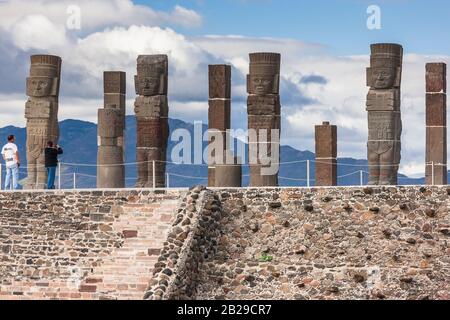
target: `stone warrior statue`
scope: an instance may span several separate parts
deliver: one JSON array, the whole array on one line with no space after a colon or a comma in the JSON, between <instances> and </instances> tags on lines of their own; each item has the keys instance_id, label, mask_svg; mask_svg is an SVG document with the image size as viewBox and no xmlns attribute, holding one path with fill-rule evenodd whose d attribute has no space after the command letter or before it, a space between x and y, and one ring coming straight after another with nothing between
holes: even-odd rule
<instances>
[{"instance_id":1,"label":"stone warrior statue","mask_svg":"<svg viewBox=\"0 0 450 320\"><path fill-rule=\"evenodd\" d=\"M137 97L135 103L135 110L137 125L137 157L138 178L136 187L165 187L165 177L167 140L169 135L167 94L168 90L168 57L165 55L140 55L137 60L137 74L135 77L135 85ZM155 169L155 177L153 177L153 170ZM155 160L155 168L152 167ZM152 184L155 179L155 186Z\"/></svg>"},{"instance_id":2,"label":"stone warrior statue","mask_svg":"<svg viewBox=\"0 0 450 320\"><path fill-rule=\"evenodd\" d=\"M31 58L30 77L26 80L26 91L29 98L26 103L25 114L27 121L27 149L28 177L25 185L25 189L44 189L46 184L47 174L45 167L44 149L48 141L52 141L57 145L59 137L58 114L58 101L60 82L61 67L62 61L60 57L48 55L33 55Z\"/></svg>"},{"instance_id":3,"label":"stone warrior statue","mask_svg":"<svg viewBox=\"0 0 450 320\"><path fill-rule=\"evenodd\" d=\"M368 160L370 168L370 174L369 185L397 185L397 177L401 156L401 137L402 127L400 106L401 102L400 90L402 69L403 51L402 45L394 44L372 44L371 51L370 68L367 69L367 84L370 88L367 98L368 124L369 131L368 142Z\"/></svg>"},{"instance_id":4,"label":"stone warrior statue","mask_svg":"<svg viewBox=\"0 0 450 320\"><path fill-rule=\"evenodd\" d=\"M261 186L278 186L278 174L265 174L264 169L268 167L272 168L273 164L270 165L262 164L260 156L266 157L272 159L271 163L276 162L277 172L279 164L279 134L272 130L280 129L280 108L281 110L279 91L280 73L281 55L277 53L252 53L250 56L250 72L247 78L248 104L248 130L256 130L257 136L252 138L249 134L249 157L258 157L257 163L250 163L254 162L249 158L250 166L250 186L258 187Z\"/></svg>"}]
</instances>

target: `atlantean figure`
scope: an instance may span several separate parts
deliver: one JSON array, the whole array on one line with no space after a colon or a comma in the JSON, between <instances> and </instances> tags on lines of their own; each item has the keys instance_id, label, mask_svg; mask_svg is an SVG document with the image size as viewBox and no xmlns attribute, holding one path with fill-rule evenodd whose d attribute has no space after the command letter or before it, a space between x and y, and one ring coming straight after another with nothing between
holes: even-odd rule
<instances>
[{"instance_id":1,"label":"atlantean figure","mask_svg":"<svg viewBox=\"0 0 450 320\"><path fill-rule=\"evenodd\" d=\"M254 53L250 55L250 72L247 78L248 104L249 151L250 173L250 186L258 187L261 186L278 186L278 180L279 155L280 115L280 98L279 93L280 71L281 55L277 53ZM252 131L256 132L256 136L252 136ZM271 161L267 161L263 159L271 159Z\"/></svg>"},{"instance_id":2,"label":"atlantean figure","mask_svg":"<svg viewBox=\"0 0 450 320\"><path fill-rule=\"evenodd\" d=\"M58 114L58 100L60 84L61 67L62 61L60 57L49 55L33 55L31 58L30 77L27 78L26 85L26 91L29 98L26 103L25 114L27 121L27 149L28 177L24 189L44 189L47 181L47 173L45 167L44 149L49 140L57 144L59 137Z\"/></svg>"},{"instance_id":3,"label":"atlantean figure","mask_svg":"<svg viewBox=\"0 0 450 320\"><path fill-rule=\"evenodd\" d=\"M125 109L126 81L126 76L125 72L104 72L104 108L98 110L98 126L97 185L98 188L125 188L124 150Z\"/></svg>"},{"instance_id":4,"label":"atlantean figure","mask_svg":"<svg viewBox=\"0 0 450 320\"><path fill-rule=\"evenodd\" d=\"M403 50L402 46L395 44L372 44L371 50L370 68L367 69L367 84L370 88L367 98L368 124L369 131L368 142L368 158L370 169L369 185L397 185L397 177L401 156L401 135L402 131L401 112L401 96L400 91L402 70Z\"/></svg>"},{"instance_id":5,"label":"atlantean figure","mask_svg":"<svg viewBox=\"0 0 450 320\"><path fill-rule=\"evenodd\" d=\"M137 162L138 174L137 187L165 187L166 150L169 132L167 90L168 92L168 57L165 55L140 55L137 60L137 74L135 77L135 85L137 97L135 103L135 110L137 125Z\"/></svg>"}]
</instances>

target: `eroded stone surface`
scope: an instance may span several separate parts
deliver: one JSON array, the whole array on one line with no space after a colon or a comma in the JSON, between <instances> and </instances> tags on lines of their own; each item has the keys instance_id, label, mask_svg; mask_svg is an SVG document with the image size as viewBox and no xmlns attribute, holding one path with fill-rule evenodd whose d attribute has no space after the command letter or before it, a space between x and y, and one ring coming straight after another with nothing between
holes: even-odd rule
<instances>
[{"instance_id":1,"label":"eroded stone surface","mask_svg":"<svg viewBox=\"0 0 450 320\"><path fill-rule=\"evenodd\" d=\"M315 186L337 186L337 126L332 125L328 122L323 122L323 124L315 126L315 146L316 150L315 154L316 156L315 169L316 171Z\"/></svg>"},{"instance_id":2,"label":"eroded stone surface","mask_svg":"<svg viewBox=\"0 0 450 320\"><path fill-rule=\"evenodd\" d=\"M397 185L397 178L398 170L401 158L401 138L402 128L400 102L400 89L402 68L403 52L402 46L395 44L383 44L371 44L371 49L370 68L367 69L367 84L370 88L367 98L366 109L368 112L368 126L369 130L368 145L368 158L370 169L369 185Z\"/></svg>"},{"instance_id":3,"label":"eroded stone surface","mask_svg":"<svg viewBox=\"0 0 450 320\"><path fill-rule=\"evenodd\" d=\"M450 276L449 243L450 211L449 190L444 187L417 188L377 187L378 188L286 189L252 189L219 191L223 210L220 226L221 233L216 255L203 263L200 273L197 299L293 299L450 299Z\"/></svg>"},{"instance_id":4,"label":"eroded stone surface","mask_svg":"<svg viewBox=\"0 0 450 320\"><path fill-rule=\"evenodd\" d=\"M135 77L135 85L137 97L135 103L135 110L137 126L137 169L138 177L136 187L165 187L166 153L169 132L168 115L169 110L167 101L168 85L168 59L167 55L140 55L137 59L137 74Z\"/></svg>"},{"instance_id":5,"label":"eroded stone surface","mask_svg":"<svg viewBox=\"0 0 450 320\"><path fill-rule=\"evenodd\" d=\"M26 152L28 171L28 175L24 187L26 189L44 189L47 181L47 173L45 167L45 161L44 150L49 140L57 144L59 137L58 112L58 102L62 61L60 57L49 55L31 55L30 77L26 79L26 92L29 97L25 107L25 117L27 121L27 145Z\"/></svg>"},{"instance_id":6,"label":"eroded stone surface","mask_svg":"<svg viewBox=\"0 0 450 320\"><path fill-rule=\"evenodd\" d=\"M257 162L251 163L250 176L250 186L278 186L278 174L264 174L260 158L264 156L272 157L271 152L261 155L259 143L272 144L272 148L279 148L279 135L272 137L272 129L277 130L281 129L280 113L281 105L280 107L279 86L281 55L277 53L252 53L250 56L250 71L247 77L248 106L247 110L248 116L248 128L255 130L258 137L249 137L249 154L253 154L257 158ZM262 131L266 133L266 138L259 141L259 135ZM279 158L275 161L279 162Z\"/></svg>"},{"instance_id":7,"label":"eroded stone surface","mask_svg":"<svg viewBox=\"0 0 450 320\"><path fill-rule=\"evenodd\" d=\"M426 153L426 184L446 185L448 180L447 169L447 106L446 83L446 63L428 63L426 66Z\"/></svg>"}]
</instances>

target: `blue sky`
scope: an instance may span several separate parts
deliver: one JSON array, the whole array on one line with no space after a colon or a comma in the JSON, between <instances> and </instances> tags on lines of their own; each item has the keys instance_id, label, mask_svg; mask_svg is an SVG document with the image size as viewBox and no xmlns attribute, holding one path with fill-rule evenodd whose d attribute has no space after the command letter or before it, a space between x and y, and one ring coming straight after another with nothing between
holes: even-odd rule
<instances>
[{"instance_id":1,"label":"blue sky","mask_svg":"<svg viewBox=\"0 0 450 320\"><path fill-rule=\"evenodd\" d=\"M203 24L200 28L184 29L175 27L176 30L188 35L196 35L213 34L222 35L235 34L253 37L273 37L290 38L310 42L317 42L328 45L332 51L338 54L363 54L367 53L368 44L374 42L402 42L405 46L405 51L426 54L450 54L449 32L450 28L450 1L444 0L284 0L139 0L135 3L146 4L158 10L168 10L176 5L192 9L203 16ZM382 11L382 29L370 31L366 28L367 12L367 7L373 4L378 5Z\"/></svg>"}]
</instances>

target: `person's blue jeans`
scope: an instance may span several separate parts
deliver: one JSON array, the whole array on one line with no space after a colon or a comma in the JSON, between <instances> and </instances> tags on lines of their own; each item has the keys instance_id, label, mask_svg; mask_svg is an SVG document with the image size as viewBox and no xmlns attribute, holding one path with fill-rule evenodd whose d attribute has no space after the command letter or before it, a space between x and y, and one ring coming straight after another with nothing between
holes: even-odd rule
<instances>
[{"instance_id":1,"label":"person's blue jeans","mask_svg":"<svg viewBox=\"0 0 450 320\"><path fill-rule=\"evenodd\" d=\"M47 189L55 189L55 184L54 186L55 181L56 171L57 167L56 166L54 167L46 167L47 171L48 178L47 183Z\"/></svg>"},{"instance_id":2,"label":"person's blue jeans","mask_svg":"<svg viewBox=\"0 0 450 320\"><path fill-rule=\"evenodd\" d=\"M6 190L10 190L11 188L11 183L12 185L12 189L15 190L19 189L19 183L18 185L19 175L19 168L17 164L13 165L15 166L10 167L6 167L5 189Z\"/></svg>"}]
</instances>

